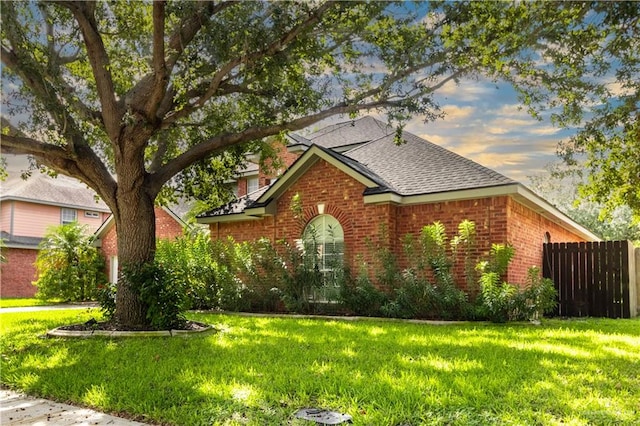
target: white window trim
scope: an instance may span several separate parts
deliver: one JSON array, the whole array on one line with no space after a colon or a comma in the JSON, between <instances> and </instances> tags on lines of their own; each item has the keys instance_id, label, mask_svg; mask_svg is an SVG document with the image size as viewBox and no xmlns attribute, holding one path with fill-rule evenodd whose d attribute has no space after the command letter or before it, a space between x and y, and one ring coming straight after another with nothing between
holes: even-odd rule
<instances>
[{"instance_id":1,"label":"white window trim","mask_svg":"<svg viewBox=\"0 0 640 426\"><path fill-rule=\"evenodd\" d=\"M314 226L320 231L316 233L319 237L316 241L318 248L317 259L319 272L321 272L325 277L333 273L333 268L327 264L327 255L324 250L327 244L342 244L342 252L330 253L337 258L343 259L344 255L344 232L342 226L336 218L330 215L324 214L317 216L308 223L303 234L303 238L310 228ZM327 293L334 293L339 286L334 282L332 287L326 281L323 287L314 292L311 298L321 302L328 302ZM328 234L327 227L330 226L335 227L335 233L333 237L327 238ZM306 245L300 240L302 247Z\"/></svg>"},{"instance_id":2,"label":"white window trim","mask_svg":"<svg viewBox=\"0 0 640 426\"><path fill-rule=\"evenodd\" d=\"M78 220L78 216L77 211L76 209L66 208L62 207L64 208L61 208L61 224L67 224L75 222ZM71 220L70 221L66 214L68 214L72 212L73 214L73 219Z\"/></svg>"}]
</instances>

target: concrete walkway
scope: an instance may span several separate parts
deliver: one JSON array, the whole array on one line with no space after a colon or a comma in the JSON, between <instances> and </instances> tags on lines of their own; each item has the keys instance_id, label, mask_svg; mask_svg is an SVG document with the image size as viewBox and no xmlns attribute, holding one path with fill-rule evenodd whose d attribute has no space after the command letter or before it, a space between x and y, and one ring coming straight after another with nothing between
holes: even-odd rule
<instances>
[{"instance_id":1,"label":"concrete walkway","mask_svg":"<svg viewBox=\"0 0 640 426\"><path fill-rule=\"evenodd\" d=\"M13 391L0 389L0 425L4 426L11 425L28 425L32 426L67 425L81 426L98 425L123 426L145 425L146 424L97 412L89 409L76 407L71 405L58 403L52 401L30 397Z\"/></svg>"}]
</instances>

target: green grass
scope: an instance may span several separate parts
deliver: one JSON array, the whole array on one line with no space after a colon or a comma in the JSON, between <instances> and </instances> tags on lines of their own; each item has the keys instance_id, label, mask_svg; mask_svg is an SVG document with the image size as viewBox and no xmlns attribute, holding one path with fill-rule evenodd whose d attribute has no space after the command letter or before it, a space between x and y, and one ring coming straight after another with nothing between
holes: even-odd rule
<instances>
[{"instance_id":1,"label":"green grass","mask_svg":"<svg viewBox=\"0 0 640 426\"><path fill-rule=\"evenodd\" d=\"M17 307L21 307L42 306L51 305L62 302L58 300L43 300L35 298L0 298L0 308Z\"/></svg>"},{"instance_id":2,"label":"green grass","mask_svg":"<svg viewBox=\"0 0 640 426\"><path fill-rule=\"evenodd\" d=\"M191 313L190 318L216 325L221 332L182 338L107 339L41 339L39 335L56 326L89 319L90 311L1 314L2 384L31 394L75 403L114 413L125 413L141 420L176 425L309 424L292 418L295 411L303 407L320 407L352 414L355 425L492 425L496 424L585 425L637 425L640 418L640 320L547 320L542 326L473 324L436 326L395 321L370 320L353 322L316 319L263 318Z\"/></svg>"}]
</instances>

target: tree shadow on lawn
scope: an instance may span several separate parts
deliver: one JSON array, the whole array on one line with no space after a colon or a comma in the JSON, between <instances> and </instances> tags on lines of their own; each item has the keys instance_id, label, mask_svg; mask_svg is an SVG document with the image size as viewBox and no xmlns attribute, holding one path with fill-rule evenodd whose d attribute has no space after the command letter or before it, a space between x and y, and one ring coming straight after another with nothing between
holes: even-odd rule
<instances>
[{"instance_id":1,"label":"tree shadow on lawn","mask_svg":"<svg viewBox=\"0 0 640 426\"><path fill-rule=\"evenodd\" d=\"M197 320L225 325L219 334L181 338L54 340L44 343L36 355L12 355L11 384L63 400L79 402L112 412L127 412L141 419L179 424L245 423L254 424L303 424L292 420L292 414L301 407L327 408L352 414L355 424L449 424L544 423L575 420L594 423L630 424L640 411L637 340L612 337L605 346L615 351L603 351L602 339L610 337L593 331L561 331L558 327L502 326L475 324L460 326L435 326L371 321L353 322L251 318L204 315Z\"/></svg>"}]
</instances>

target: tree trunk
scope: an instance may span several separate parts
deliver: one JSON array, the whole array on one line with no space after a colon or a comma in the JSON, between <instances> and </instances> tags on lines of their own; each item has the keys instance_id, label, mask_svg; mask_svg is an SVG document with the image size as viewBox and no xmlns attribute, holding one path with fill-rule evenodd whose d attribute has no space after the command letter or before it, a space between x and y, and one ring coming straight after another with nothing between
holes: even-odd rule
<instances>
[{"instance_id":1,"label":"tree trunk","mask_svg":"<svg viewBox=\"0 0 640 426\"><path fill-rule=\"evenodd\" d=\"M140 298L134 287L123 276L122 271L129 267L136 267L154 260L156 243L155 236L155 221L154 200L146 194L143 188L134 188L133 190L117 194L118 212L113 214L116 222L117 240L119 264L121 269L118 280L116 298L116 307L114 318L120 328L142 328L150 325L147 315L148 308Z\"/></svg>"}]
</instances>

